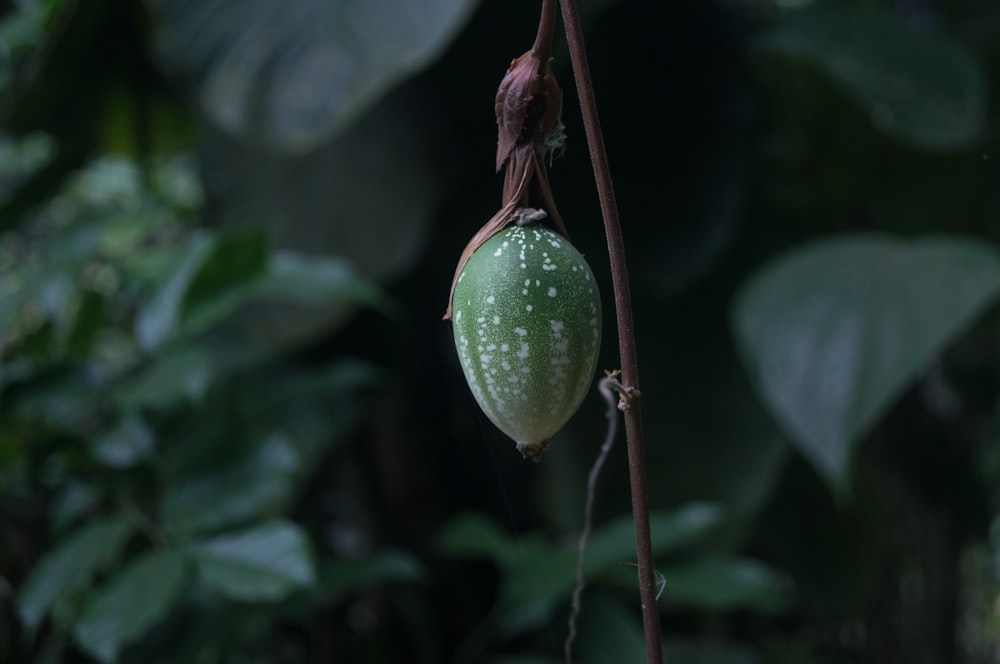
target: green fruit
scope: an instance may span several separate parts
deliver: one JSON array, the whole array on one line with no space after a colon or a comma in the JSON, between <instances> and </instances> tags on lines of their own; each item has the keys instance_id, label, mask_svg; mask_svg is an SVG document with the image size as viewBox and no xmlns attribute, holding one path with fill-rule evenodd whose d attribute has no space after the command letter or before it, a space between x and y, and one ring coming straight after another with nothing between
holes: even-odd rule
<instances>
[{"instance_id":1,"label":"green fruit","mask_svg":"<svg viewBox=\"0 0 1000 664\"><path fill-rule=\"evenodd\" d=\"M583 256L562 236L542 226L511 226L490 238L471 255L455 283L452 317L455 343L467 383L486 416L515 442L524 456L535 458L547 445L546 441L574 415L594 379L600 342L601 305L596 282Z\"/></svg>"}]
</instances>

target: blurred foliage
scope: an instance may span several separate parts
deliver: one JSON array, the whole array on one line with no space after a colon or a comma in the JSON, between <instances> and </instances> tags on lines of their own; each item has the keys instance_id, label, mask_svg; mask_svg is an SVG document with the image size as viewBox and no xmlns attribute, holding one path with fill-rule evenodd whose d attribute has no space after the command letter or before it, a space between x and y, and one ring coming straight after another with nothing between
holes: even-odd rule
<instances>
[{"instance_id":1,"label":"blurred foliage","mask_svg":"<svg viewBox=\"0 0 1000 664\"><path fill-rule=\"evenodd\" d=\"M601 399L592 396L538 465L526 464L477 411L463 381L442 315L455 261L468 238L498 207L500 182L493 172L495 88L505 68L533 40L537 9L469 0L293 0L285 3L164 0L13 0L0 3L0 660L15 662L488 662L526 664L560 661L573 584L586 476L604 427ZM970 663L1000 662L1000 505L1000 214L997 91L1000 81L1000 7L986 0L876 2L604 0L583 5L589 52L630 249L665 652L671 664ZM643 662L626 465L619 447L600 480L575 654L579 662ZM553 188L578 248L588 255L610 303L603 238L564 42L559 38L554 66L564 88L569 151L551 170ZM614 368L617 349L609 342L600 363Z\"/></svg>"}]
</instances>

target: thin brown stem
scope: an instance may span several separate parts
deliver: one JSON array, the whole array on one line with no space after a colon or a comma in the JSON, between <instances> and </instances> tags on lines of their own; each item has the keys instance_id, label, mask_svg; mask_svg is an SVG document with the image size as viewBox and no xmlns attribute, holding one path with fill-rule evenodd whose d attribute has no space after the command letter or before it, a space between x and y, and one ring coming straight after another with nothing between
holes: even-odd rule
<instances>
[{"instance_id":1,"label":"thin brown stem","mask_svg":"<svg viewBox=\"0 0 1000 664\"><path fill-rule=\"evenodd\" d=\"M549 59L551 55L557 0L543 0L542 5L541 15L535 41L531 49L532 54L539 59L544 61Z\"/></svg>"},{"instance_id":2,"label":"thin brown stem","mask_svg":"<svg viewBox=\"0 0 1000 664\"><path fill-rule=\"evenodd\" d=\"M603 444L597 457L588 475L583 528L578 542L576 576L576 581L571 601L571 611L568 623L568 634L564 644L565 664L572 664L572 651L577 632L576 624L582 608L582 596L585 586L585 556L593 521L593 510L598 479L617 435L618 423L619 400L615 398L616 389L623 395L624 389L616 379L614 373L610 373L599 382L598 388L608 405L608 426Z\"/></svg>"},{"instance_id":3,"label":"thin brown stem","mask_svg":"<svg viewBox=\"0 0 1000 664\"><path fill-rule=\"evenodd\" d=\"M615 299L623 385L639 393L638 367L627 264L616 200L588 64L576 0L560 0L574 77L578 94L607 237ZM649 521L648 495L643 446L639 398L631 400L624 414L634 522L642 615L648 663L659 664L663 661L656 592L656 580Z\"/></svg>"}]
</instances>

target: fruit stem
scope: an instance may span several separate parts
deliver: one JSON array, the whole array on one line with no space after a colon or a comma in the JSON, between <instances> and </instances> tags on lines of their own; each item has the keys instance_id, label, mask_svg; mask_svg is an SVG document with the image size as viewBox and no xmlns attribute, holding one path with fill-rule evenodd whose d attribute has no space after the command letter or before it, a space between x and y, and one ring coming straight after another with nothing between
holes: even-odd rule
<instances>
[{"instance_id":1,"label":"fruit stem","mask_svg":"<svg viewBox=\"0 0 1000 664\"><path fill-rule=\"evenodd\" d=\"M608 246L616 309L622 379L621 384L639 394L638 367L627 264L615 194L597 108L576 1L562 0L560 2L575 83L577 88L586 136L597 187ZM639 397L630 401L624 413L636 546L642 616L648 664L660 664L663 660L656 591L656 582L650 530L648 496Z\"/></svg>"},{"instance_id":2,"label":"fruit stem","mask_svg":"<svg viewBox=\"0 0 1000 664\"><path fill-rule=\"evenodd\" d=\"M551 52L555 19L555 12L557 0L543 0L542 5L541 15L535 41L531 49L532 54L537 58L543 62L547 60L551 57Z\"/></svg>"}]
</instances>

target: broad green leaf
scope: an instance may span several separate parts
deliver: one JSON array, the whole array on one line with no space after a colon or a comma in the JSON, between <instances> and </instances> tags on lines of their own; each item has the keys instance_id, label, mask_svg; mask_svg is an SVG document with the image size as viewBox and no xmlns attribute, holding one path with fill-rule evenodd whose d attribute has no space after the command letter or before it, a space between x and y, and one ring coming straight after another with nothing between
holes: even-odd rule
<instances>
[{"instance_id":1,"label":"broad green leaf","mask_svg":"<svg viewBox=\"0 0 1000 664\"><path fill-rule=\"evenodd\" d=\"M79 427L82 423L91 421L99 410L99 406L103 397L101 379L93 373L75 367L55 371L35 378L27 388L5 402L16 417L43 422L46 426L72 429Z\"/></svg>"},{"instance_id":2,"label":"broad green leaf","mask_svg":"<svg viewBox=\"0 0 1000 664\"><path fill-rule=\"evenodd\" d=\"M347 319L358 303L375 308L387 315L393 315L399 307L370 281L362 277L350 262L340 256L315 256L289 251L272 252L267 272L256 281L253 288L243 293L251 304L231 323L251 340L273 346L293 346L308 339L318 329L328 329ZM290 322L300 320L310 320L310 325L303 329Z\"/></svg>"},{"instance_id":3,"label":"broad green leaf","mask_svg":"<svg viewBox=\"0 0 1000 664\"><path fill-rule=\"evenodd\" d=\"M294 478L300 467L300 459L293 445L278 434L265 439L249 452L244 449L225 468L208 468L201 472L186 472L169 483L162 500L162 516L168 530L181 537L212 530L278 511L290 497L294 487Z\"/></svg>"},{"instance_id":4,"label":"broad green leaf","mask_svg":"<svg viewBox=\"0 0 1000 664\"><path fill-rule=\"evenodd\" d=\"M185 331L190 332L204 329L232 313L249 298L257 283L267 273L269 262L269 251L265 237L257 231L238 231L220 235L194 275L184 294L181 310Z\"/></svg>"},{"instance_id":5,"label":"broad green leaf","mask_svg":"<svg viewBox=\"0 0 1000 664\"><path fill-rule=\"evenodd\" d=\"M118 405L125 410L144 408L166 408L184 400L199 401L210 387L216 370L216 358L205 348L198 346L182 346L162 351L154 355L150 363L116 387L113 394Z\"/></svg>"},{"instance_id":6,"label":"broad green leaf","mask_svg":"<svg viewBox=\"0 0 1000 664\"><path fill-rule=\"evenodd\" d=\"M552 549L536 539L521 538L508 554L508 568L501 591L501 630L508 634L514 634L541 624L548 620L558 603L568 598L576 582L577 549ZM586 577L591 580L601 577L609 577L613 579L630 578L629 588L637 588L634 524L630 515L594 530L588 543L584 566ZM694 503L674 512L660 512L651 514L651 537L655 556L662 556L702 540L722 522L721 510L713 505Z\"/></svg>"},{"instance_id":7,"label":"broad green leaf","mask_svg":"<svg viewBox=\"0 0 1000 664\"><path fill-rule=\"evenodd\" d=\"M201 154L207 192L220 202L217 215L221 228L265 229L277 253L272 261L271 286L263 285L264 304L251 310L242 326L261 338L282 346L300 343L328 331L347 320L358 304L373 304L371 288L359 285L364 282L342 283L345 270L336 263L350 265L354 277L375 283L398 277L412 267L425 249L431 222L449 175L440 168L425 128L414 119L418 114L411 101L392 98L315 150L298 156L275 153L234 141L231 136L208 131ZM293 308L267 297L269 291L284 298L288 286L304 283L307 262L318 278L316 288L299 289Z\"/></svg>"},{"instance_id":8,"label":"broad green leaf","mask_svg":"<svg viewBox=\"0 0 1000 664\"><path fill-rule=\"evenodd\" d=\"M419 582L425 578L426 572L422 564L410 554L400 551L387 550L378 552L357 560L337 560L321 565L319 574L320 584L324 589L324 600L332 604L342 601L348 593L367 587L394 582Z\"/></svg>"},{"instance_id":9,"label":"broad green leaf","mask_svg":"<svg viewBox=\"0 0 1000 664\"><path fill-rule=\"evenodd\" d=\"M60 600L71 596L88 586L95 575L117 557L131 532L128 521L119 517L100 519L83 526L46 554L32 571L17 600L19 614L26 627L32 631L36 629L47 612Z\"/></svg>"},{"instance_id":10,"label":"broad green leaf","mask_svg":"<svg viewBox=\"0 0 1000 664\"><path fill-rule=\"evenodd\" d=\"M462 556L481 556L494 559L504 570L498 610L501 632L512 635L542 624L550 618L555 607L569 596L575 584L576 547L555 548L534 534L511 539L490 520L478 515L470 514L455 519L438 538L438 545L446 554ZM588 579L607 576L618 582L629 573L631 588L636 588L635 567L622 564L635 561L635 540L631 517L624 517L592 532L584 567ZM721 510L712 504L694 503L674 512L655 512L651 518L651 534L655 555L663 555L698 542L721 523Z\"/></svg>"},{"instance_id":11,"label":"broad green leaf","mask_svg":"<svg viewBox=\"0 0 1000 664\"><path fill-rule=\"evenodd\" d=\"M67 0L37 0L30 2L19 2L10 4L0 19L0 99L14 94L7 89L16 81L19 70L27 69L21 66L28 57L36 54L49 46L49 35L57 31L51 29L52 23L68 8L72 13L72 3Z\"/></svg>"},{"instance_id":12,"label":"broad green leaf","mask_svg":"<svg viewBox=\"0 0 1000 664\"><path fill-rule=\"evenodd\" d=\"M147 631L168 614L185 589L190 564L183 552L173 549L165 549L142 554L109 579L89 600L73 630L74 636L81 648L95 658L103 662L114 662L123 648L140 639Z\"/></svg>"},{"instance_id":13,"label":"broad green leaf","mask_svg":"<svg viewBox=\"0 0 1000 664\"><path fill-rule=\"evenodd\" d=\"M329 256L310 256L288 251L275 251L272 257L270 270L259 291L262 297L302 305L323 306L336 299L350 299L391 312L395 307L382 292L360 276L351 263L341 257Z\"/></svg>"},{"instance_id":14,"label":"broad green leaf","mask_svg":"<svg viewBox=\"0 0 1000 664\"><path fill-rule=\"evenodd\" d=\"M692 606L711 611L721 611L745 609L767 612L779 610L787 606L791 599L791 586L787 579L762 563L747 559L723 556L700 557L688 563L675 564L657 569L664 584L660 602L676 605ZM622 575L623 582L628 578L633 585L636 577L632 575Z\"/></svg>"},{"instance_id":15,"label":"broad green leaf","mask_svg":"<svg viewBox=\"0 0 1000 664\"><path fill-rule=\"evenodd\" d=\"M826 6L801 11L760 37L759 44L764 50L799 58L814 64L838 82L851 97L868 112L877 128L905 142L928 149L945 150L967 147L982 136L986 104L986 83L982 68L964 48L939 33L920 32L887 13L854 6Z\"/></svg>"},{"instance_id":16,"label":"broad green leaf","mask_svg":"<svg viewBox=\"0 0 1000 664\"><path fill-rule=\"evenodd\" d=\"M516 547L512 538L498 527L495 521L481 514L467 513L454 518L437 538L437 546L444 554L454 556L481 556L503 561L507 560L511 551Z\"/></svg>"},{"instance_id":17,"label":"broad green leaf","mask_svg":"<svg viewBox=\"0 0 1000 664\"><path fill-rule=\"evenodd\" d=\"M543 623L548 619L556 603L571 592L575 578L575 557L570 551L552 547L539 537L529 535L514 539L502 532L492 520L480 515L470 514L456 518L438 538L438 547L447 554L458 556L481 556L495 560L504 570L498 609L501 633L512 635Z\"/></svg>"},{"instance_id":18,"label":"broad green leaf","mask_svg":"<svg viewBox=\"0 0 1000 664\"><path fill-rule=\"evenodd\" d=\"M257 231L239 231L217 235L202 233L193 234L188 240L188 247L180 254L171 275L146 307L142 309L136 323L136 336L141 347L147 351L156 349L174 334L196 334L230 314L251 297L259 280L267 271L269 255L265 238Z\"/></svg>"},{"instance_id":19,"label":"broad green leaf","mask_svg":"<svg viewBox=\"0 0 1000 664\"><path fill-rule=\"evenodd\" d=\"M130 413L123 416L115 426L94 440L91 448L95 456L107 466L115 468L128 468L148 458L153 450L155 442L155 433L137 413Z\"/></svg>"},{"instance_id":20,"label":"broad green leaf","mask_svg":"<svg viewBox=\"0 0 1000 664\"><path fill-rule=\"evenodd\" d=\"M243 601L277 601L314 583L316 579L315 567L307 536L297 525L287 522L274 522L234 534L221 535L211 539L193 543L188 547L203 581L228 597Z\"/></svg>"},{"instance_id":21,"label":"broad green leaf","mask_svg":"<svg viewBox=\"0 0 1000 664\"><path fill-rule=\"evenodd\" d=\"M198 103L210 119L226 132L286 149L303 150L311 148L346 125L395 84L429 64L441 52L470 14L476 0L425 0L416 5L406 0L287 0L278 4L262 0L149 0L159 29L159 53L170 69L195 80Z\"/></svg>"},{"instance_id":22,"label":"broad green leaf","mask_svg":"<svg viewBox=\"0 0 1000 664\"><path fill-rule=\"evenodd\" d=\"M214 238L208 234L198 233L190 237L188 243L171 275L148 304L141 309L135 323L135 334L140 347L148 351L154 350L164 343L175 330L180 321L183 303L188 288L214 246Z\"/></svg>"},{"instance_id":23,"label":"broad green leaf","mask_svg":"<svg viewBox=\"0 0 1000 664\"><path fill-rule=\"evenodd\" d=\"M733 311L734 327L745 362L766 405L802 453L832 485L842 486L847 477L853 450L863 436L907 386L913 382L957 335L969 326L1000 295L1000 255L993 247L968 239L940 236L909 240L868 233L817 242L779 258L755 275L739 295Z\"/></svg>"},{"instance_id":24,"label":"broad green leaf","mask_svg":"<svg viewBox=\"0 0 1000 664\"><path fill-rule=\"evenodd\" d=\"M661 556L701 541L722 523L723 513L718 506L705 503L693 503L671 512L661 511L650 514L651 539L655 556ZM622 562L635 560L635 539L634 521L632 515L626 515L593 531L588 544L585 567L589 570L604 569Z\"/></svg>"}]
</instances>

